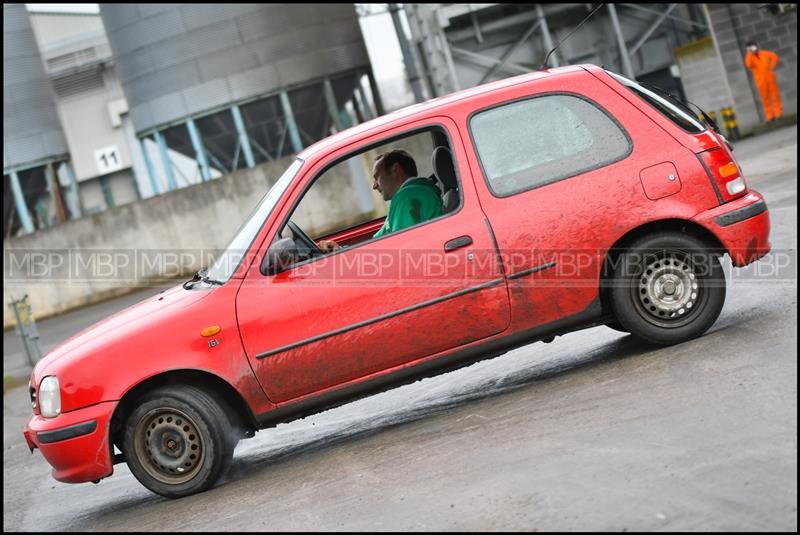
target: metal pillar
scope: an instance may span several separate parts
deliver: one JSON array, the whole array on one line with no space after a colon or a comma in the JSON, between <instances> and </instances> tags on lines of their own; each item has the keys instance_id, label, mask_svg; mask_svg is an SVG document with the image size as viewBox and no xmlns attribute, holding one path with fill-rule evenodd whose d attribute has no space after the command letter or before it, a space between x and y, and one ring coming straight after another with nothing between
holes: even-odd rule
<instances>
[{"instance_id":1,"label":"metal pillar","mask_svg":"<svg viewBox=\"0 0 800 535\"><path fill-rule=\"evenodd\" d=\"M67 219L64 205L61 194L60 186L57 175L55 172L52 162L47 162L45 169L45 173L48 179L49 184L56 210L56 212L59 223L64 223Z\"/></svg>"},{"instance_id":2,"label":"metal pillar","mask_svg":"<svg viewBox=\"0 0 800 535\"><path fill-rule=\"evenodd\" d=\"M154 134L155 141L158 144L163 167L167 178L168 190L171 191L178 189L168 153L168 148L164 138L158 130Z\"/></svg>"},{"instance_id":3,"label":"metal pillar","mask_svg":"<svg viewBox=\"0 0 800 535\"><path fill-rule=\"evenodd\" d=\"M78 186L74 171L69 161L65 161L62 165L70 184L70 193L73 199L73 205L75 209L74 218L82 217L82 209L78 187Z\"/></svg>"},{"instance_id":4,"label":"metal pillar","mask_svg":"<svg viewBox=\"0 0 800 535\"><path fill-rule=\"evenodd\" d=\"M476 16L474 12L470 11L470 16L473 26L475 33L475 39L478 44L482 44L484 40L482 34L479 23Z\"/></svg>"},{"instance_id":5,"label":"metal pillar","mask_svg":"<svg viewBox=\"0 0 800 535\"><path fill-rule=\"evenodd\" d=\"M634 55L644 44L647 40L677 6L677 4L670 4L666 11L659 16L654 22L641 36L629 51L630 55Z\"/></svg>"},{"instance_id":6,"label":"metal pillar","mask_svg":"<svg viewBox=\"0 0 800 535\"><path fill-rule=\"evenodd\" d=\"M335 95L330 80L326 77L323 82L323 90L329 114L337 131L342 131L342 126L340 120L340 116L338 106L335 99Z\"/></svg>"},{"instance_id":7,"label":"metal pillar","mask_svg":"<svg viewBox=\"0 0 800 535\"><path fill-rule=\"evenodd\" d=\"M367 73L376 109L378 115L381 116L385 114L385 110L378 88L376 81L373 74L371 68Z\"/></svg>"},{"instance_id":8,"label":"metal pillar","mask_svg":"<svg viewBox=\"0 0 800 535\"><path fill-rule=\"evenodd\" d=\"M674 15L667 15L667 18L680 22L686 25L701 29L706 30L708 29L708 25L697 22L692 20L688 20ZM647 12L659 15L663 12L655 9L644 7L640 4L620 4L629 8Z\"/></svg>"},{"instance_id":9,"label":"metal pillar","mask_svg":"<svg viewBox=\"0 0 800 535\"><path fill-rule=\"evenodd\" d=\"M10 172L11 185L17 211L19 215L22 226L26 233L30 233L34 232L34 228L32 220L24 199L24 197L16 170L11 169Z\"/></svg>"},{"instance_id":10,"label":"metal pillar","mask_svg":"<svg viewBox=\"0 0 800 535\"><path fill-rule=\"evenodd\" d=\"M499 59L488 56L484 54L475 53L468 50L453 46L452 51L459 56L471 60L476 63L483 66L492 66L503 63ZM509 73L518 74L523 74L533 72L532 69L527 68L512 62L506 61L502 68Z\"/></svg>"},{"instance_id":11,"label":"metal pillar","mask_svg":"<svg viewBox=\"0 0 800 535\"><path fill-rule=\"evenodd\" d=\"M388 4L389 9L400 46L407 72L416 103L422 102L425 100L423 95L419 77L414 59L413 53L407 39L398 13L401 9L398 4Z\"/></svg>"},{"instance_id":12,"label":"metal pillar","mask_svg":"<svg viewBox=\"0 0 800 535\"><path fill-rule=\"evenodd\" d=\"M454 91L460 91L460 86L456 72L449 44L441 29L434 37L434 41L444 57ZM437 13L436 19L438 20L438 9L434 11Z\"/></svg>"},{"instance_id":13,"label":"metal pillar","mask_svg":"<svg viewBox=\"0 0 800 535\"><path fill-rule=\"evenodd\" d=\"M365 92L361 83L360 76L357 81L357 89L363 108L363 110L366 120L373 120L374 116Z\"/></svg>"},{"instance_id":14,"label":"metal pillar","mask_svg":"<svg viewBox=\"0 0 800 535\"><path fill-rule=\"evenodd\" d=\"M548 52L554 48L554 46L547 22L542 8L540 4L537 4L536 8L538 20L542 23L542 34L544 41L545 47ZM560 64L557 58L557 52L554 52L550 57L554 67L559 67Z\"/></svg>"},{"instance_id":15,"label":"metal pillar","mask_svg":"<svg viewBox=\"0 0 800 535\"><path fill-rule=\"evenodd\" d=\"M101 175L99 179L101 187L108 209L114 208L115 204L112 191L108 179L108 175Z\"/></svg>"},{"instance_id":16,"label":"metal pillar","mask_svg":"<svg viewBox=\"0 0 800 535\"><path fill-rule=\"evenodd\" d=\"M514 43L502 56L499 63L493 66L481 79L478 85L482 84L494 75L499 70L505 66L510 56L520 48L531 36L541 24L541 20L534 23L517 42Z\"/></svg>"},{"instance_id":17,"label":"metal pillar","mask_svg":"<svg viewBox=\"0 0 800 535\"><path fill-rule=\"evenodd\" d=\"M356 118L358 124L365 122L365 117L361 109L361 105L359 100L358 91L353 91L350 101L351 102L355 112Z\"/></svg>"},{"instance_id":18,"label":"metal pillar","mask_svg":"<svg viewBox=\"0 0 800 535\"><path fill-rule=\"evenodd\" d=\"M293 113L288 95L286 91L281 91L280 96L280 100L287 124L290 139L295 153L300 153L303 149L303 147L299 132Z\"/></svg>"},{"instance_id":19,"label":"metal pillar","mask_svg":"<svg viewBox=\"0 0 800 535\"><path fill-rule=\"evenodd\" d=\"M208 161L201 139L199 132L191 116L186 122L192 145L195 152L197 161L200 165L201 173L202 182L208 181L211 179Z\"/></svg>"},{"instance_id":20,"label":"metal pillar","mask_svg":"<svg viewBox=\"0 0 800 535\"><path fill-rule=\"evenodd\" d=\"M231 106L231 111L236 128L238 133L240 145L244 156L245 162L248 168L253 168L255 165L254 157L245 126L239 107L235 104Z\"/></svg>"},{"instance_id":21,"label":"metal pillar","mask_svg":"<svg viewBox=\"0 0 800 535\"><path fill-rule=\"evenodd\" d=\"M438 46L436 36L443 32L437 19L437 12L433 10L436 4L404 4L407 18L413 36L413 41L420 55L432 96L440 96L454 91L453 80L449 72L448 61L443 50ZM469 28L469 36L472 37L473 31Z\"/></svg>"},{"instance_id":22,"label":"metal pillar","mask_svg":"<svg viewBox=\"0 0 800 535\"><path fill-rule=\"evenodd\" d=\"M608 9L613 28L616 35L618 45L622 61L623 74L632 80L635 80L634 72L622 32L615 7L613 4L607 4Z\"/></svg>"},{"instance_id":23,"label":"metal pillar","mask_svg":"<svg viewBox=\"0 0 800 535\"><path fill-rule=\"evenodd\" d=\"M160 189L158 185L157 177L154 170L145 142L147 140L147 136L140 139L143 157L144 159L154 196L161 194Z\"/></svg>"}]
</instances>

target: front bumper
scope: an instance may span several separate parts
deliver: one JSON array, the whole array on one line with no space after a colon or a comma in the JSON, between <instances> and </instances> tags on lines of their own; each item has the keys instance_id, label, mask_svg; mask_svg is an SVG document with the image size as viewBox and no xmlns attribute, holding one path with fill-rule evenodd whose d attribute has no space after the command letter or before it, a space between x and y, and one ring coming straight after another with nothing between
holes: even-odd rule
<instances>
[{"instance_id":1,"label":"front bumper","mask_svg":"<svg viewBox=\"0 0 800 535\"><path fill-rule=\"evenodd\" d=\"M98 480L113 474L113 458L112 445L109 440L109 423L117 402L106 402L65 413L51 419L36 415L32 416L23 432L30 449L38 449L53 468L52 475L56 480L68 483L79 483Z\"/></svg>"},{"instance_id":2,"label":"front bumper","mask_svg":"<svg viewBox=\"0 0 800 535\"><path fill-rule=\"evenodd\" d=\"M743 267L761 258L771 250L769 239L770 224L769 219L769 213L764 200L760 193L751 189L748 194L740 198L699 214L693 220L708 229L718 238L729 254L735 267Z\"/></svg>"}]
</instances>

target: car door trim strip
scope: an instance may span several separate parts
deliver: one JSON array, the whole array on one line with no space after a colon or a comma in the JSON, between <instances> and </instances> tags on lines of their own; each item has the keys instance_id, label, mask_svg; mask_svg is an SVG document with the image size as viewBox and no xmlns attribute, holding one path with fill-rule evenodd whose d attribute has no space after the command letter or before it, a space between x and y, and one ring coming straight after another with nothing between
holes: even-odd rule
<instances>
[{"instance_id":1,"label":"car door trim strip","mask_svg":"<svg viewBox=\"0 0 800 535\"><path fill-rule=\"evenodd\" d=\"M299 347L308 344L312 343L378 322L388 319L454 298L495 286L504 282L504 278L496 278L484 283L453 292L436 298L391 312L360 322L350 325L297 342L264 352L256 355L256 359L261 359Z\"/></svg>"},{"instance_id":2,"label":"car door trim strip","mask_svg":"<svg viewBox=\"0 0 800 535\"><path fill-rule=\"evenodd\" d=\"M521 271L508 276L508 279L511 280L522 277L526 275L554 267L556 264L555 260L545 264Z\"/></svg>"}]
</instances>

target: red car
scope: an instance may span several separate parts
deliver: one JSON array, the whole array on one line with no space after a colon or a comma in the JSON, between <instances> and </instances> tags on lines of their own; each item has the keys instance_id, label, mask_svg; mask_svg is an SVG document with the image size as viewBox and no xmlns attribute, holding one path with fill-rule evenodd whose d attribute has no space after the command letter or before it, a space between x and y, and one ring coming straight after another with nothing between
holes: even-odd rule
<instances>
[{"instance_id":1,"label":"red car","mask_svg":"<svg viewBox=\"0 0 800 535\"><path fill-rule=\"evenodd\" d=\"M33 414L24 432L30 449L38 448L52 466L55 480L74 483L96 481L112 475L114 463L126 461L139 482L158 494L177 498L211 488L227 468L238 440L270 427L406 382L493 357L515 347L603 323L655 344L672 345L701 335L716 321L727 291L719 257L727 253L737 268L754 262L770 251L768 210L761 194L749 189L726 141L670 96L590 65L552 69L499 81L406 108L332 136L303 151L261 200L222 256L192 280L142 302L82 332L50 352L33 370L30 386ZM403 146L419 163L421 179L435 186L442 200L440 215L374 238L384 222L385 204L370 191L369 166L376 152ZM342 247L324 253L320 239L335 241Z\"/></svg>"}]
</instances>

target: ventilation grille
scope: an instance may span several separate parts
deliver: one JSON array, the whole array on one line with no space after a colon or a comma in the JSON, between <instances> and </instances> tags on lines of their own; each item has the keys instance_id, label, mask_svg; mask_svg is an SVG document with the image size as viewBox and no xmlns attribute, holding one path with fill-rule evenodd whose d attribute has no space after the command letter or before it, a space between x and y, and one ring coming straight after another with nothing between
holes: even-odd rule
<instances>
[{"instance_id":1,"label":"ventilation grille","mask_svg":"<svg viewBox=\"0 0 800 535\"><path fill-rule=\"evenodd\" d=\"M105 86L103 74L101 69L97 68L68 75L52 79L54 90L59 97L67 97L98 89L103 89Z\"/></svg>"}]
</instances>

